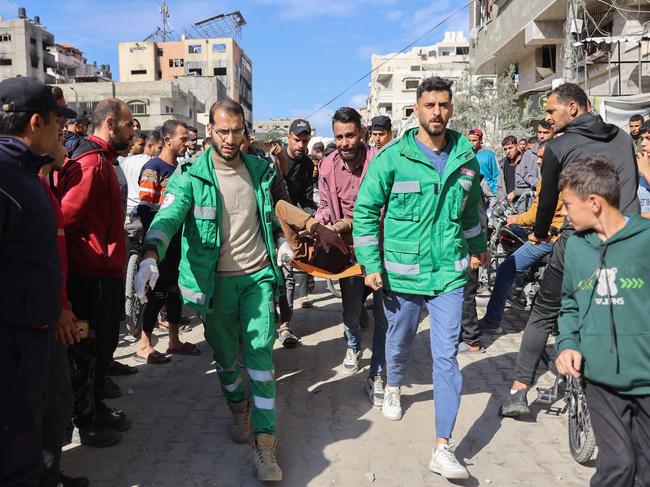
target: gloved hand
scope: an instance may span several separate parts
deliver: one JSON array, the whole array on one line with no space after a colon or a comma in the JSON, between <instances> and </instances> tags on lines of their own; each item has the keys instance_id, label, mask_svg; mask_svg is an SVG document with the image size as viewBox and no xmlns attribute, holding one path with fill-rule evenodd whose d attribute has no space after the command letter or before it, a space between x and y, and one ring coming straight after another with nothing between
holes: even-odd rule
<instances>
[{"instance_id":1,"label":"gloved hand","mask_svg":"<svg viewBox=\"0 0 650 487\"><path fill-rule=\"evenodd\" d=\"M147 302L146 293L146 285L148 284L151 289L154 288L159 277L159 272L156 260L153 258L148 258L141 261L135 280L135 287L137 296L143 304Z\"/></svg>"},{"instance_id":2,"label":"gloved hand","mask_svg":"<svg viewBox=\"0 0 650 487\"><path fill-rule=\"evenodd\" d=\"M288 264L295 256L295 254L288 243L285 238L278 238L278 248L277 257L276 261L278 266L281 267L285 264Z\"/></svg>"}]
</instances>

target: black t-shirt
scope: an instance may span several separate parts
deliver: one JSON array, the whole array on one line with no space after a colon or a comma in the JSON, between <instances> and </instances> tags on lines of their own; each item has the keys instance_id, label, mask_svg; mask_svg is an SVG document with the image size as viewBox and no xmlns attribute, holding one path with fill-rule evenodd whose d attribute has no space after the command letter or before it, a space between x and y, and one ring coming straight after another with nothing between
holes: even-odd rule
<instances>
[{"instance_id":1,"label":"black t-shirt","mask_svg":"<svg viewBox=\"0 0 650 487\"><path fill-rule=\"evenodd\" d=\"M302 156L295 158L290 158L286 148L282 150L288 162L288 169L285 175L285 180L290 198L292 203L299 206L304 209L316 209L316 205L313 200L313 190L314 186L313 177L313 162L308 156Z\"/></svg>"},{"instance_id":2,"label":"black t-shirt","mask_svg":"<svg viewBox=\"0 0 650 487\"><path fill-rule=\"evenodd\" d=\"M502 160L502 167L503 171L506 194L509 194L515 190L515 176L517 164L512 164L508 157L504 157Z\"/></svg>"}]
</instances>

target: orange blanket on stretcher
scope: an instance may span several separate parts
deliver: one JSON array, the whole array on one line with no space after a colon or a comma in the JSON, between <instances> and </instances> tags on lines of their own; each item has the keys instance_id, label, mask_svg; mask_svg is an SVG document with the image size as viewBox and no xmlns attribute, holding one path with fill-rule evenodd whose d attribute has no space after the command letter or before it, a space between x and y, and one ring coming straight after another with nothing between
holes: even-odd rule
<instances>
[{"instance_id":1,"label":"orange blanket on stretcher","mask_svg":"<svg viewBox=\"0 0 650 487\"><path fill-rule=\"evenodd\" d=\"M339 279L363 275L361 267L359 264L354 264L338 273L332 273L323 269L294 259L290 264L295 268L316 277L327 279Z\"/></svg>"}]
</instances>

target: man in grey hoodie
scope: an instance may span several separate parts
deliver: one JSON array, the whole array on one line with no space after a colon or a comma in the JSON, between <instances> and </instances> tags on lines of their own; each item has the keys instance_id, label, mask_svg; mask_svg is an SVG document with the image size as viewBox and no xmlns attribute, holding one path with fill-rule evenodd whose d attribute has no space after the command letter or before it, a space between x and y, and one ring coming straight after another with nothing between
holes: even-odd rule
<instances>
[{"instance_id":1,"label":"man in grey hoodie","mask_svg":"<svg viewBox=\"0 0 650 487\"><path fill-rule=\"evenodd\" d=\"M601 117L588 111L588 99L584 91L576 84L566 83L548 93L546 110L555 123L555 131L561 135L546 143L543 159L541 176L544 182L539 197L539 202L534 231L529 238L533 242L544 242L549 240L549 231L559 196L558 183L561 171L578 159L587 155L602 156L612 161L619 175L621 198L619 208L624 214L639 214L640 208L637 192L639 181L632 138L616 126L604 123ZM524 333L515 368L515 379L509 392L499 411L501 416L518 417L529 412L526 394L534 381L537 367L549 335L556 325L561 302L561 289L564 267L564 251L567 239L575 230L565 224L561 235L555 244Z\"/></svg>"}]
</instances>

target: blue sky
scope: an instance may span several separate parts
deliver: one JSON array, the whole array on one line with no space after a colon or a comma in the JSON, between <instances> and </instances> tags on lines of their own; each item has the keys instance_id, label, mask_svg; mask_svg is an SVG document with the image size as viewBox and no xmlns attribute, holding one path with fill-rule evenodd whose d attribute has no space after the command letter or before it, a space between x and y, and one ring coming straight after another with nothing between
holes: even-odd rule
<instances>
[{"instance_id":1,"label":"blue sky","mask_svg":"<svg viewBox=\"0 0 650 487\"><path fill-rule=\"evenodd\" d=\"M465 3L455 0L266 0L196 2L169 0L171 28L179 29L210 15L237 10L242 12L247 22L243 29L242 45L253 62L254 118L261 119L309 114L370 70L370 53L385 53L399 50ZM83 50L89 62L96 60L98 64L110 63L116 80L118 75L117 42L142 40L160 24L159 0L114 0L110 2L90 0L70 0L62 2L0 0L0 14L6 18L16 18L18 6L26 6L28 18L39 15L43 24L54 34L57 42L70 43ZM468 14L465 10L424 38L418 45L432 44L440 40L445 30L468 30ZM331 105L330 110L345 105L359 107L367 94L369 82L367 78ZM332 111L324 110L311 119L320 135L330 136L329 121Z\"/></svg>"}]
</instances>

